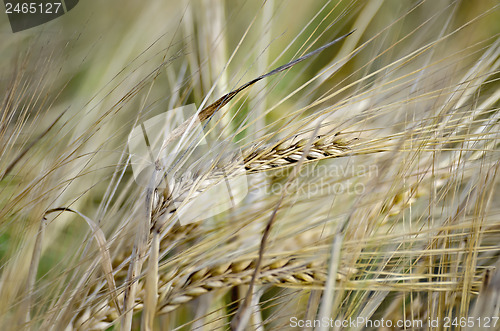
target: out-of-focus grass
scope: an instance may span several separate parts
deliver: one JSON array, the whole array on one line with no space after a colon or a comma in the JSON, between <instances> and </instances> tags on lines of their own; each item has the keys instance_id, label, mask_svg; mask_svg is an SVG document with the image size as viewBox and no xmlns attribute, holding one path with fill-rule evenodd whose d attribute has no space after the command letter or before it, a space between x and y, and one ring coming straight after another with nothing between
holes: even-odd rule
<instances>
[{"instance_id":1,"label":"out-of-focus grass","mask_svg":"<svg viewBox=\"0 0 500 331\"><path fill-rule=\"evenodd\" d=\"M283 269L266 266L259 284L260 304L253 308L250 324L257 329L287 329L290 316L315 318L323 314L321 307L328 307L327 316L337 319L362 316L395 320L497 315L493 305L498 298L498 281L492 268L498 263L498 89L500 14L496 1L411 2L389 1L316 2L292 1L186 1L182 2L82 1L70 13L42 26L12 35L5 16L1 21L0 88L2 98L0 130L0 239L2 328L61 329L70 326L83 329L123 326L116 311L102 317L99 313L114 308L101 264L105 259L94 240L95 234L82 217L65 211L46 215L47 210L63 206L83 213L103 230L111 258L118 295L126 289L126 267L120 265L130 254L145 192L133 182L126 143L131 129L137 123L180 105L209 103L247 81L320 46L349 31L358 30L344 42L240 95L227 108L219 124L228 138L246 148L296 136L308 139L321 117L321 135L339 131L358 140L351 146L356 155L313 163L338 168L376 166L377 171L364 177L336 173L309 180L324 187L364 185L363 194L324 192L286 194L271 233L266 258L289 261ZM209 289L213 268L239 260L256 260L263 229L279 200L279 194L253 193L240 207L202 223L191 232L176 227L181 240L164 233L159 276L167 280L158 307L173 305L186 288ZM231 286L245 277L229 267L227 282L153 320L157 329L192 328L225 329L247 290L248 279L239 286ZM338 280L330 285L314 273L328 277L333 242L339 244ZM286 183L290 170L251 177L258 184ZM198 286L191 273L198 271L203 276ZM135 314L133 328L139 329L141 314ZM492 298L478 293L492 292Z\"/></svg>"}]
</instances>

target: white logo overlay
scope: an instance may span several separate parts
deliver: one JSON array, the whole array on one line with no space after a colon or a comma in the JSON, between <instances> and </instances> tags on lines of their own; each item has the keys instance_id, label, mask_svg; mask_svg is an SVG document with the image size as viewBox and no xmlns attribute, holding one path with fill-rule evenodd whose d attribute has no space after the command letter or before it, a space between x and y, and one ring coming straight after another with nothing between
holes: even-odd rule
<instances>
[{"instance_id":1,"label":"white logo overlay","mask_svg":"<svg viewBox=\"0 0 500 331\"><path fill-rule=\"evenodd\" d=\"M203 220L228 210L243 200L248 192L248 187L245 168L240 149L235 145L226 141L219 141L220 130L205 130L210 132L205 133L202 125L196 115L197 108L194 104L177 108L156 116L136 126L129 135L128 144L134 178L137 184L143 187L168 191L169 200L173 205L179 221L183 225ZM189 123L180 137L166 143L168 138L172 132L186 122Z\"/></svg>"}]
</instances>

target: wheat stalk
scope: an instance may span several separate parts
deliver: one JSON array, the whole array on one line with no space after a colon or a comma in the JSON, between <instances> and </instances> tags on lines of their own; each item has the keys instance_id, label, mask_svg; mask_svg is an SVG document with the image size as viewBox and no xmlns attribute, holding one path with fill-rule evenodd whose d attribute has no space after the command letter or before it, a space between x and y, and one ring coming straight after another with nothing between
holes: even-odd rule
<instances>
[{"instance_id":1,"label":"wheat stalk","mask_svg":"<svg viewBox=\"0 0 500 331\"><path fill-rule=\"evenodd\" d=\"M212 291L221 290L227 290L233 287L249 283L255 266L253 258L204 268L196 271L180 270L160 274L158 286L158 309L157 314L167 314L200 296ZM258 278L258 283L264 285L271 285L288 288L317 289L324 288L327 277L323 262L317 261L304 264L300 259L294 257L267 259ZM350 289L356 289L368 286L394 290L401 290L414 288L418 285L421 289L436 288L430 282L421 283L422 279L428 281L437 275L428 274L416 277L411 284L405 283L398 284L391 280L404 277L404 274L399 275L387 272L387 277L383 283L374 279L352 280L347 282L348 278L359 277L358 270L349 268L342 268L336 276L337 282L344 282L343 287ZM117 311L107 301L106 305L100 304L92 310L87 310L79 314L73 327L78 330L97 329L110 327L119 315ZM143 310L144 283L139 281L139 291L134 306L134 312ZM476 271L473 291L477 291L481 288L484 275L482 271ZM439 291L446 291L456 286L460 283L456 280L443 286Z\"/></svg>"}]
</instances>

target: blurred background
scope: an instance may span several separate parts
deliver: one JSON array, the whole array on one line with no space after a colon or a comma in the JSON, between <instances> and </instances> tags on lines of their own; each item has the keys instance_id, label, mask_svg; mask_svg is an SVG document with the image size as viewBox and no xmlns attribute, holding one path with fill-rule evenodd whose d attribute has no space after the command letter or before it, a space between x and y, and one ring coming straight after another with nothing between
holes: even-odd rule
<instances>
[{"instance_id":1,"label":"blurred background","mask_svg":"<svg viewBox=\"0 0 500 331\"><path fill-rule=\"evenodd\" d=\"M376 139L404 132L422 118L431 119L436 106L453 97L453 88L464 89L470 73L476 71L490 82L475 90L471 99L458 106L467 107L482 103L498 93L498 40L500 31L498 2L493 0L465 1L303 1L299 0L241 1L194 0L178 1L81 1L69 12L45 24L23 31L12 33L6 13L0 13L0 96L1 100L0 156L0 262L2 266L1 313L16 311L30 294L34 292L42 304L33 313L42 321L46 307L58 307L54 303L60 292L56 282L69 279L82 270L72 269L91 261L89 227L74 214L52 215L45 231L36 279L40 287L29 289L30 262L41 220L48 209L65 206L82 212L97 223L116 248L133 236L133 229L120 230L142 193L133 183L128 160L127 137L136 124L174 108L193 103L198 107L209 104L248 81L354 30L347 39L289 70L261 81L230 103L221 120L224 137L237 143L243 148L297 135L314 127L317 116L330 112L322 129L350 130L357 133L357 138ZM337 209L338 214L354 210L354 198L350 198L344 209ZM480 67L480 60L490 54L489 69ZM488 116L498 111L498 101L494 101ZM492 199L497 214L499 197L496 192ZM194 316L186 313L178 319L187 321ZM498 153L496 135L492 149Z\"/></svg>"}]
</instances>

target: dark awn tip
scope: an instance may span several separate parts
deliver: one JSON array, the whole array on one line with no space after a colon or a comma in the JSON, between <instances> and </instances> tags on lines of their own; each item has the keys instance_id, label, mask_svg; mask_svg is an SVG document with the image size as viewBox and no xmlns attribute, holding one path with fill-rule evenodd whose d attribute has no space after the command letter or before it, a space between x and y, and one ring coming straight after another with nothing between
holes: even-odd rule
<instances>
[{"instance_id":1,"label":"dark awn tip","mask_svg":"<svg viewBox=\"0 0 500 331\"><path fill-rule=\"evenodd\" d=\"M202 109L198 115L200 122L202 122L210 118L220 109L232 100L238 93L251 86L257 82L265 78L284 71L309 58L319 53L346 38L356 30L354 30L326 44L319 48L308 53L303 56L288 63L278 67L269 72L254 79L246 83L234 90L224 95L208 106ZM166 138L165 145L182 135L193 118L190 118L181 125L171 132L170 136Z\"/></svg>"},{"instance_id":2,"label":"dark awn tip","mask_svg":"<svg viewBox=\"0 0 500 331\"><path fill-rule=\"evenodd\" d=\"M217 111L235 97L238 93L254 84L259 81L265 78L284 71L309 58L320 53L326 49L346 38L350 35L356 31L354 30L342 36L341 36L317 49L310 52L303 56L288 63L278 67L269 72L254 79L246 83L234 90L226 94L210 105L206 107L201 111L199 115L200 121L204 121L213 115Z\"/></svg>"}]
</instances>

